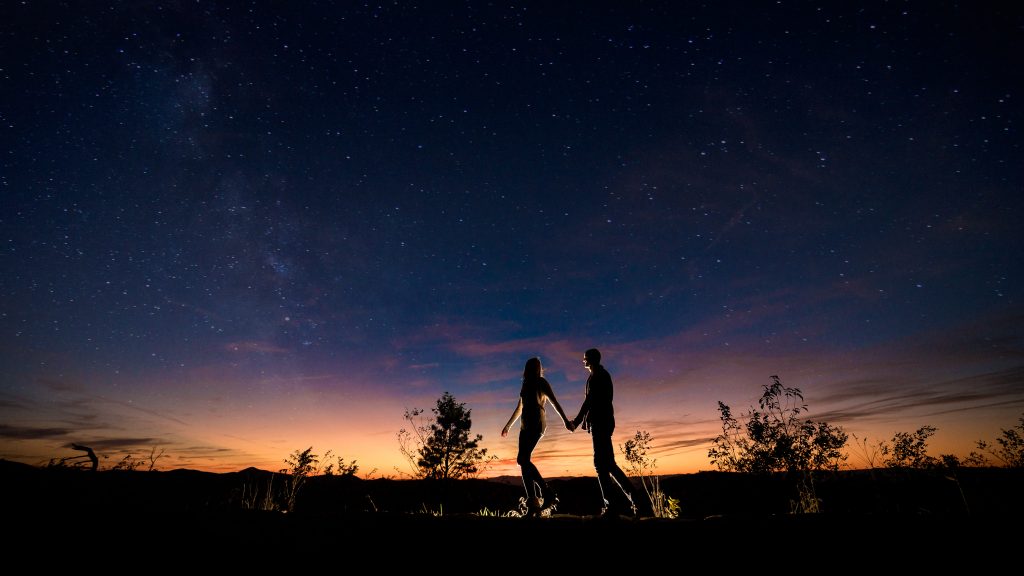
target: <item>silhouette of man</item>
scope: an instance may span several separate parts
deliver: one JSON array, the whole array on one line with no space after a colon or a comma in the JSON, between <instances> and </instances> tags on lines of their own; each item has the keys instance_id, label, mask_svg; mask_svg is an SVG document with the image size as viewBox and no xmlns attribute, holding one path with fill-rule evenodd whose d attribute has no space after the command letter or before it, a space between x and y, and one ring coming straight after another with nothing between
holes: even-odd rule
<instances>
[{"instance_id":1,"label":"silhouette of man","mask_svg":"<svg viewBox=\"0 0 1024 576\"><path fill-rule=\"evenodd\" d=\"M610 375L601 364L601 354L595 347L584 352L583 364L590 372L587 382L585 399L578 414L572 421L573 429L581 426L591 434L594 453L594 464L603 502L602 517L615 518L622 514L632 515L636 513L635 501L633 497L635 490L625 473L620 469L615 460L612 441L612 435L615 425L613 402L613 383ZM610 498L609 490L614 483L621 491L624 498Z\"/></svg>"}]
</instances>

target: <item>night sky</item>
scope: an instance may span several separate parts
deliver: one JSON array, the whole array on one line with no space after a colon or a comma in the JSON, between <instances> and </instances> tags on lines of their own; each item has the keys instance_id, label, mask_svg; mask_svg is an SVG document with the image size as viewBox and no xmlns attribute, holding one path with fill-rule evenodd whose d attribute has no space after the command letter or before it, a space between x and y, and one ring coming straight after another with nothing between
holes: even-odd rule
<instances>
[{"instance_id":1,"label":"night sky","mask_svg":"<svg viewBox=\"0 0 1024 576\"><path fill-rule=\"evenodd\" d=\"M36 464L75 454L71 442L93 446L109 468L126 456L165 450L158 467L232 471L252 466L276 471L294 450L330 451L360 465L359 475L398 476L409 470L396 439L406 408L430 409L446 390L467 407L489 453L502 458L485 475L514 474L517 434L499 435L516 403L525 360L539 355L559 401L574 416L584 396L583 350L598 347L616 385L616 446L645 429L661 474L711 470L706 450L720 430L719 399L739 415L754 405L773 375L804 393L808 416L851 432L851 467L867 463L856 445L935 425L929 453L966 455L982 439L991 442L1024 415L1024 153L1022 131L1024 9L989 2L619 2L181 2L4 2L0 10L0 267L0 458ZM546 476L593 474L589 436L567 433L549 409L551 425L534 458Z\"/></svg>"}]
</instances>

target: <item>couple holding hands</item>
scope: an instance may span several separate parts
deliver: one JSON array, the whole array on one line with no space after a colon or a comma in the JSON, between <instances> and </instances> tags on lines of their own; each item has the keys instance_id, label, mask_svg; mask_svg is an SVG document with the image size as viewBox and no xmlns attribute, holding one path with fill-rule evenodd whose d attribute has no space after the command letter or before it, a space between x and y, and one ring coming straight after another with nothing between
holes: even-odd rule
<instances>
[{"instance_id":1,"label":"couple holding hands","mask_svg":"<svg viewBox=\"0 0 1024 576\"><path fill-rule=\"evenodd\" d=\"M610 375L601 364L601 354L595 347L584 352L583 364L590 372L587 382L585 399L576 417L570 420L556 399L550 384L543 376L543 368L539 357L530 358L525 365L518 403L511 417L500 433L505 438L516 419L521 419L517 463L520 467L526 493L527 517L548 516L557 508L558 497L549 487L531 460L532 452L546 431L545 404L550 401L570 432L581 426L592 434L594 463L602 499L602 517L616 518L621 514L633 515L636 511L635 492L632 484L616 463L611 437L614 430L613 387ZM626 501L620 504L610 502L607 490L613 483L619 487Z\"/></svg>"}]
</instances>

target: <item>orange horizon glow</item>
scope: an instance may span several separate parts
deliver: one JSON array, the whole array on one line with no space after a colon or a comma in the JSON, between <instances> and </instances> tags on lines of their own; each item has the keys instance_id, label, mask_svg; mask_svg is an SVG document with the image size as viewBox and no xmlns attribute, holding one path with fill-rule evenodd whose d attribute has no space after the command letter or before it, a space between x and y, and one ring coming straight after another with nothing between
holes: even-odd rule
<instances>
[{"instance_id":1,"label":"orange horizon glow","mask_svg":"<svg viewBox=\"0 0 1024 576\"><path fill-rule=\"evenodd\" d=\"M402 418L405 408L424 408L426 417L439 394L425 390L404 402L373 394L372 387L354 386L365 393L335 392L354 388L331 385L330 378L308 378L292 383L293 393L259 401L251 394L233 402L228 394L202 401L162 396L124 401L85 392L68 385L52 392L70 405L88 404L125 429L162 430L152 441L125 448L104 448L102 441L94 448L101 457L101 469L111 468L126 455L145 460L153 449L165 451L154 466L158 471L182 468L216 473L234 472L251 467L276 472L286 467L284 460L295 451L310 448L322 458L330 449L332 456L322 466L343 458L346 464L356 463L360 478L406 478L413 471L398 449L397 431L410 425ZM1020 402L969 404L950 409L947 401L938 402L940 411L925 403L918 407L888 406L867 392L867 404L877 411L858 409L853 388L811 383L822 380L813 369L782 382L802 389L809 409L802 417L841 426L850 436L844 468L871 468L870 448L900 432L912 432L927 424L939 428L927 446L929 455L953 454L962 457L975 450L978 439L993 443L1002 430L1016 426L1021 413ZM706 455L712 439L722 431L716 401L698 398L719 398L731 407L737 418L757 404L763 382L750 382L725 395L729 387L707 390L653 379L641 380L627 376L631 366L618 367L616 405L618 425L612 440L618 449L639 429L652 434L651 451L659 476L716 470ZM464 394L455 397L471 410L474 434L483 434L482 447L499 460L487 463L479 477L518 476L516 431L503 438L498 434L515 404L517 389L510 386L505 390ZM584 431L568 433L550 407L548 431L535 452L534 461L546 477L593 476L590 436ZM34 440L16 444L5 440L3 458L35 465L78 454L59 441ZM557 382L556 395L571 417L582 401L583 374L570 372L570 360L549 362L548 377ZM743 380L743 370L724 368L709 360L707 368L721 375L717 379ZM842 364L836 358L828 361L833 371L842 373ZM89 433L82 433L74 441L89 446ZM708 377L694 370L686 378L700 381ZM751 360L745 370L760 371L759 361ZM618 453L620 467L628 468L623 455ZM882 465L876 454L874 466ZM203 407L183 410L187 405Z\"/></svg>"}]
</instances>

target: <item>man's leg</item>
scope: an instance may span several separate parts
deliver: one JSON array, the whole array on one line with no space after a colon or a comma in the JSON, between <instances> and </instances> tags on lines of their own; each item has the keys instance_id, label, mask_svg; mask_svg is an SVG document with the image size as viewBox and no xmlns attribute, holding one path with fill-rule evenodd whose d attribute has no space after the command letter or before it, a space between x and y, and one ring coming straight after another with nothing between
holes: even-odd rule
<instances>
[{"instance_id":1,"label":"man's leg","mask_svg":"<svg viewBox=\"0 0 1024 576\"><path fill-rule=\"evenodd\" d=\"M611 434L599 434L593 431L594 461L604 506L604 512L616 515L622 513L631 513L632 501L627 504L620 504L612 500L620 500L612 496L609 492L613 483L619 487L625 497L630 498L628 491L631 486L627 478L625 487L617 476L626 477L615 463L611 438Z\"/></svg>"},{"instance_id":2,"label":"man's leg","mask_svg":"<svg viewBox=\"0 0 1024 576\"><path fill-rule=\"evenodd\" d=\"M602 436L591 431L594 456L594 464L598 486L602 504L600 510L601 515L607 510L609 503L606 495L605 484L610 478L607 468L606 452Z\"/></svg>"},{"instance_id":3,"label":"man's leg","mask_svg":"<svg viewBox=\"0 0 1024 576\"><path fill-rule=\"evenodd\" d=\"M629 501L630 508L633 514L637 514L638 510L637 493L633 484L617 464L613 462L612 467L609 474L619 486L623 493Z\"/></svg>"}]
</instances>

